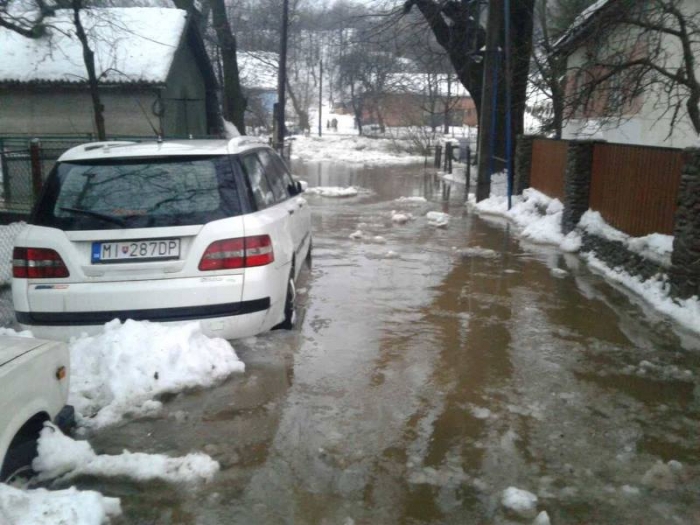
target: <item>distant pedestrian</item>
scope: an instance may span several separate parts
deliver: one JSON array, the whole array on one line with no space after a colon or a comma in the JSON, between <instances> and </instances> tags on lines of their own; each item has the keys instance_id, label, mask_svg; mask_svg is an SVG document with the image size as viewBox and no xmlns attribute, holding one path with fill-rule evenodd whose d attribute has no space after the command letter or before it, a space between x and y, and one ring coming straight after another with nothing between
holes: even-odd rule
<instances>
[{"instance_id":1,"label":"distant pedestrian","mask_svg":"<svg viewBox=\"0 0 700 525\"><path fill-rule=\"evenodd\" d=\"M331 121L327 120L326 125L326 129L330 129L330 122Z\"/></svg>"},{"instance_id":2,"label":"distant pedestrian","mask_svg":"<svg viewBox=\"0 0 700 525\"><path fill-rule=\"evenodd\" d=\"M338 122L336 118L333 118L331 122L331 126L334 131L337 131L338 126Z\"/></svg>"}]
</instances>

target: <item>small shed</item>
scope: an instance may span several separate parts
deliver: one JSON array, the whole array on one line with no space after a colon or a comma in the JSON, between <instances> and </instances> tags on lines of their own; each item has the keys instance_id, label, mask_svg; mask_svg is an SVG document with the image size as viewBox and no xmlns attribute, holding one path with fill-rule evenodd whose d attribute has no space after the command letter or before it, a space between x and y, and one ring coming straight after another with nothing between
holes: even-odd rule
<instances>
[{"instance_id":1,"label":"small shed","mask_svg":"<svg viewBox=\"0 0 700 525\"><path fill-rule=\"evenodd\" d=\"M82 18L95 59L108 136L148 136L181 137L219 134L222 124L217 95L217 81L196 23L182 9L135 8L92 8L82 11ZM80 135L96 135L92 106L80 41L76 37L71 10L59 10L46 20L46 33L38 38L28 38L0 27L0 133L13 136Z\"/></svg>"}]
</instances>

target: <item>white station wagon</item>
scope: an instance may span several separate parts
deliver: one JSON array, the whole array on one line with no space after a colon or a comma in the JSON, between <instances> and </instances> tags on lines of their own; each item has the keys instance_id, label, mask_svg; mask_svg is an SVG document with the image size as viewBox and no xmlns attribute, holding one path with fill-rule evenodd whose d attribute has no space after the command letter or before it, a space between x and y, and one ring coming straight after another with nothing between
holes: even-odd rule
<instances>
[{"instance_id":1,"label":"white station wagon","mask_svg":"<svg viewBox=\"0 0 700 525\"><path fill-rule=\"evenodd\" d=\"M310 261L312 244L309 206L302 196L304 184L294 179L277 153L254 138L241 137L230 141L212 140L89 143L64 152L50 174L26 228L17 236L13 253L13 299L18 323L39 337L64 340L81 333L94 334L113 318L165 322L200 320L205 334L227 338L247 337L279 326L290 329L294 321L295 281L305 260Z\"/></svg>"}]
</instances>

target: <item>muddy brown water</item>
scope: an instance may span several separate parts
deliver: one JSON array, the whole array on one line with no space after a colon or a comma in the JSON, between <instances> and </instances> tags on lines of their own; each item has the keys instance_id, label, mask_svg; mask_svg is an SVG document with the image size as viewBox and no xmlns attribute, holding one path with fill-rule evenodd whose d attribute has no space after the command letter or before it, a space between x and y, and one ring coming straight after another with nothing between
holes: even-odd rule
<instances>
[{"instance_id":1,"label":"muddy brown water","mask_svg":"<svg viewBox=\"0 0 700 525\"><path fill-rule=\"evenodd\" d=\"M162 414L105 429L87 437L99 453L138 451L178 455L204 450L220 462L222 470L209 485L194 486L85 477L70 483L122 498L123 515L116 524L449 524L530 522L505 513L500 503L502 491L511 485L538 494L538 510L547 510L552 523L639 524L700 523L700 339L654 311L634 295L590 272L578 257L519 241L505 222L469 214L463 205L464 186L453 185L449 202L442 202L443 189L419 167L360 168L328 164L296 165L296 170L313 186L357 185L370 191L353 198L333 199L309 196L314 215L314 263L299 285L303 313L296 331L272 333L233 343L247 370L215 388L168 396ZM425 223L427 210L447 210L452 218L447 229L434 229ZM391 223L391 210L411 212L416 218L403 226ZM680 461L654 478L646 473L657 462ZM400 203L395 198L422 195L430 200L424 204ZM352 241L348 235L361 228L365 238Z\"/></svg>"}]
</instances>

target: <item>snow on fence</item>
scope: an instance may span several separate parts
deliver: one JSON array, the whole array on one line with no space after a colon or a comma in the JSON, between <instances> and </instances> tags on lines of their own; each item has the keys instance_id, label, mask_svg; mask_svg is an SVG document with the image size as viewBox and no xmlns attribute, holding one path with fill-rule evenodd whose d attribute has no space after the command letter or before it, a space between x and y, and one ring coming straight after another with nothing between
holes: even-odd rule
<instances>
[{"instance_id":1,"label":"snow on fence","mask_svg":"<svg viewBox=\"0 0 700 525\"><path fill-rule=\"evenodd\" d=\"M588 193L585 197L590 208L600 213L606 222L631 236L642 236L654 233L673 234L679 184L684 163L684 150L677 149L594 142L588 142L591 146L592 158L582 166L589 172L582 175L587 182L584 186ZM530 140L531 146L528 152L531 156L530 173L525 175L529 181L529 186L549 196L565 203L572 198L571 191L583 191L580 183L581 173L567 175L567 169L582 169L578 162L571 165L571 147L586 142L547 139L536 137ZM574 178L578 179L577 184L571 184ZM522 141L526 148L528 141Z\"/></svg>"}]
</instances>

